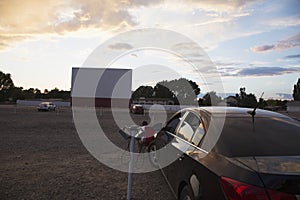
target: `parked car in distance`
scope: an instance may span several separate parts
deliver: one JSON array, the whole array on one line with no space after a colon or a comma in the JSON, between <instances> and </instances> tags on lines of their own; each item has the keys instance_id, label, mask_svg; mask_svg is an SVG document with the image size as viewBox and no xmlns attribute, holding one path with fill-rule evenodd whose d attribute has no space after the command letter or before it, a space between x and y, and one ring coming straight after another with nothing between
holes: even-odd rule
<instances>
[{"instance_id":1,"label":"parked car in distance","mask_svg":"<svg viewBox=\"0 0 300 200\"><path fill-rule=\"evenodd\" d=\"M175 155L175 161L160 168L177 199L184 200L192 200L196 199L211 200L215 199L222 200L295 200L300 199L300 122L284 115L274 112L257 109L254 114L250 108L217 107L186 108L175 113L155 137L155 147L151 154L155 156L155 162L159 166L173 154ZM216 130L220 130L220 135L215 145L211 139L216 134ZM222 129L218 129L215 122L223 118L224 125ZM167 155L163 155L157 149L165 150ZM210 150L206 148L208 144L214 144Z\"/></svg>"},{"instance_id":2,"label":"parked car in distance","mask_svg":"<svg viewBox=\"0 0 300 200\"><path fill-rule=\"evenodd\" d=\"M54 111L56 109L56 105L51 102L43 102L39 104L37 108L39 112L40 111Z\"/></svg>"},{"instance_id":3,"label":"parked car in distance","mask_svg":"<svg viewBox=\"0 0 300 200\"><path fill-rule=\"evenodd\" d=\"M142 105L134 104L132 106L131 104L130 111L131 113L136 114L144 114L144 109Z\"/></svg>"}]
</instances>

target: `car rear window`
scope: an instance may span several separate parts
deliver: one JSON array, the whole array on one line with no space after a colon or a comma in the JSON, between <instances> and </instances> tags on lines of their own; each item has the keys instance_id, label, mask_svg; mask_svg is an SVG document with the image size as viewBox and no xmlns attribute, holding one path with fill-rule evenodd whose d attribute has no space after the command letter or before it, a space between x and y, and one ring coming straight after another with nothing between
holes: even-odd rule
<instances>
[{"instance_id":1,"label":"car rear window","mask_svg":"<svg viewBox=\"0 0 300 200\"><path fill-rule=\"evenodd\" d=\"M300 155L300 122L289 118L276 118L256 117L253 125L251 117L236 118L232 117L233 118L226 118L223 130L219 139L214 148L215 151L228 157L243 156L273 156L296 155Z\"/></svg>"}]
</instances>

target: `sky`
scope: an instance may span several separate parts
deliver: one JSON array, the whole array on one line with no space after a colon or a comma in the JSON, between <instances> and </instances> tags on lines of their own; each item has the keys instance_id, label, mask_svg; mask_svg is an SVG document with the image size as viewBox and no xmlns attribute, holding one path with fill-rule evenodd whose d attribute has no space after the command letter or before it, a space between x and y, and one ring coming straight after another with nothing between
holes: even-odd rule
<instances>
[{"instance_id":1,"label":"sky","mask_svg":"<svg viewBox=\"0 0 300 200\"><path fill-rule=\"evenodd\" d=\"M0 0L0 71L11 74L15 85L24 88L52 89L56 87L63 90L69 90L71 86L71 73L72 67L81 67L92 52L104 42L125 32L146 28L154 28L174 31L191 39L201 47L215 66L216 70L205 70L199 75L192 66L171 52L149 49L134 49L130 43L117 43L111 46L111 51L128 51L121 57L113 61L111 67L133 69L133 90L142 85L154 85L159 81L183 77L190 79L198 83L202 94L214 89L219 93L235 94L239 92L239 88L245 87L247 93L254 93L258 98L263 91L266 98L281 99L291 99L293 88L300 76L300 0L276 0L272 1L256 0L245 1L241 0L212 0L208 1L186 0L173 1L169 0L104 0L98 1L68 0L64 1L46 0L27 0L21 2L17 0ZM222 89L218 91L213 80L211 71L219 74L222 85Z\"/></svg>"}]
</instances>

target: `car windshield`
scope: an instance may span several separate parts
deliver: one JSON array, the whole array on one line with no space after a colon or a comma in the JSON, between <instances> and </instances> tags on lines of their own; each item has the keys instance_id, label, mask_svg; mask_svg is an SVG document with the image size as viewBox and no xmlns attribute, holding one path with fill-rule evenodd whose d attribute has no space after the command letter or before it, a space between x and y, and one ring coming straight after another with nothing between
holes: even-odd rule
<instances>
[{"instance_id":1,"label":"car windshield","mask_svg":"<svg viewBox=\"0 0 300 200\"><path fill-rule=\"evenodd\" d=\"M236 118L232 117L230 118L226 118L224 128L218 141L214 148L215 151L226 156L231 157L258 156L277 156L300 155L300 148L299 144L300 138L300 122L287 118L273 118L259 117L255 118L254 126L253 128L252 118L248 117Z\"/></svg>"}]
</instances>

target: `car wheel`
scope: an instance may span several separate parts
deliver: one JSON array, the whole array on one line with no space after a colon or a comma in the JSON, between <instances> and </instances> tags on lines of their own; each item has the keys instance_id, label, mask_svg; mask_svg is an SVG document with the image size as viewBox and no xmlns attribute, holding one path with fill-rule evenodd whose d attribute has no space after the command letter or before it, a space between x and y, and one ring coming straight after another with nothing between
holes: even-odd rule
<instances>
[{"instance_id":1,"label":"car wheel","mask_svg":"<svg viewBox=\"0 0 300 200\"><path fill-rule=\"evenodd\" d=\"M186 185L187 186L184 186L180 193L180 195L179 200L192 200L194 199L192 191L190 187Z\"/></svg>"},{"instance_id":2,"label":"car wheel","mask_svg":"<svg viewBox=\"0 0 300 200\"><path fill-rule=\"evenodd\" d=\"M149 145L147 149L148 153L150 162L154 167L158 167L159 165L158 166L157 153L157 148L155 142L156 141L152 141Z\"/></svg>"}]
</instances>

